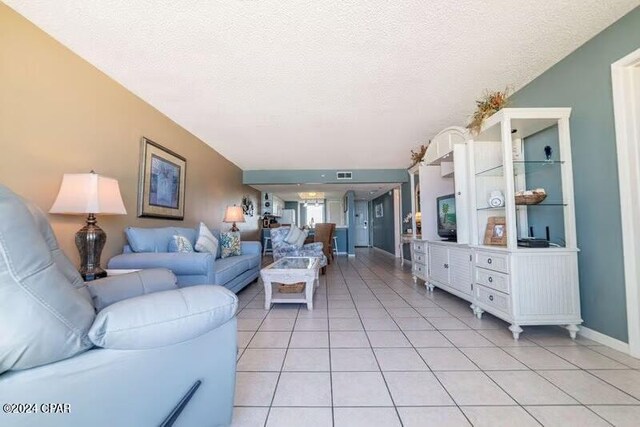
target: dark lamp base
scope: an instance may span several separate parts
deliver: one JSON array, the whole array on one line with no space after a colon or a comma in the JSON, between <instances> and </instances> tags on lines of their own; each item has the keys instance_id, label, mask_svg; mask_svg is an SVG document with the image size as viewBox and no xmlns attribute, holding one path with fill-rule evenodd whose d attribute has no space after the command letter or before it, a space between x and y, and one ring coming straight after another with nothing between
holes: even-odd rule
<instances>
[{"instance_id":1,"label":"dark lamp base","mask_svg":"<svg viewBox=\"0 0 640 427\"><path fill-rule=\"evenodd\" d=\"M95 215L89 213L86 225L75 234L75 242L80 255L80 267L79 272L85 281L90 281L108 276L106 271L100 267L100 261L101 253L106 242L106 233L97 225Z\"/></svg>"}]
</instances>

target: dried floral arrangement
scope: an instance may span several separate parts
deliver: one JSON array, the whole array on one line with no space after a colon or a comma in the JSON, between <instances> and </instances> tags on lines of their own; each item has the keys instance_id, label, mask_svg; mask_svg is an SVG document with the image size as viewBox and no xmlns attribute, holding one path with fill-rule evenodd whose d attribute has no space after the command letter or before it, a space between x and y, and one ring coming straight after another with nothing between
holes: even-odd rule
<instances>
[{"instance_id":1,"label":"dried floral arrangement","mask_svg":"<svg viewBox=\"0 0 640 427\"><path fill-rule=\"evenodd\" d=\"M419 150L415 152L411 150L411 163L410 167L412 167L418 163L422 160L431 141L430 141L425 145L421 145Z\"/></svg>"},{"instance_id":2,"label":"dried floral arrangement","mask_svg":"<svg viewBox=\"0 0 640 427\"><path fill-rule=\"evenodd\" d=\"M485 120L492 115L506 106L508 102L508 98L511 92L510 88L508 86L504 91L486 92L480 99L476 100L476 110L473 114L470 122L467 127L473 135L478 135Z\"/></svg>"}]
</instances>

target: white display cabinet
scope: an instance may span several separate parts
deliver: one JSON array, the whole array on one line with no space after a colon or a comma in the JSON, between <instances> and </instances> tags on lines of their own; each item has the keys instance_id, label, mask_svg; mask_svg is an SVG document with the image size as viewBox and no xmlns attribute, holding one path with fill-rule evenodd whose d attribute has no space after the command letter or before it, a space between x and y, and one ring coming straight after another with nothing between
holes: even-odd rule
<instances>
[{"instance_id":1,"label":"white display cabinet","mask_svg":"<svg viewBox=\"0 0 640 427\"><path fill-rule=\"evenodd\" d=\"M509 323L515 340L527 325L564 325L574 339L581 323L573 190L569 120L571 108L534 108L518 109L506 108L488 118L478 135L472 138L464 128L454 127L445 129L436 136L426 153L424 163L418 167L421 187L422 236L414 239L412 247L422 260L413 262L414 280L422 279L430 290L437 287L471 302L471 308L479 319L485 311ZM437 236L437 220L436 197L455 192L458 242L444 242ZM538 204L522 205L516 203L516 193L541 188L545 190L546 198ZM524 246L530 236L549 241L551 246L535 248ZM491 193L499 192L504 203L489 204ZM490 228L487 233L487 224L493 222L499 226Z\"/></svg>"},{"instance_id":2,"label":"white display cabinet","mask_svg":"<svg viewBox=\"0 0 640 427\"><path fill-rule=\"evenodd\" d=\"M474 251L474 306L478 318L485 310L512 324L510 328L516 340L525 325L565 325L574 339L581 323L574 206L570 132L569 127L570 108L506 108L488 118L481 131L470 143L469 170L473 199L471 217L472 237L471 246ZM541 203L529 205L516 203L517 192L531 191L544 188L546 197ZM504 196L504 206L490 205L490 195L497 190ZM531 237L549 241L550 247L531 247Z\"/></svg>"}]
</instances>

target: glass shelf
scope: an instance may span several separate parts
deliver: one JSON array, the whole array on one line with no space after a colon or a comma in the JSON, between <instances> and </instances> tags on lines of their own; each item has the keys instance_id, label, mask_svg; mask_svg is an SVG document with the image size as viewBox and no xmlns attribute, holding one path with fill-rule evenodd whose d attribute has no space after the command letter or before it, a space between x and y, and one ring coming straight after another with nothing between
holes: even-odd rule
<instances>
[{"instance_id":1,"label":"glass shelf","mask_svg":"<svg viewBox=\"0 0 640 427\"><path fill-rule=\"evenodd\" d=\"M557 161L553 160L549 161L543 160L537 161L514 161L513 163L514 175L528 174L543 171L548 168L552 168L560 165L564 163L564 161ZM504 174L503 169L503 164L495 166L477 173L476 176L501 176Z\"/></svg>"},{"instance_id":2,"label":"glass shelf","mask_svg":"<svg viewBox=\"0 0 640 427\"><path fill-rule=\"evenodd\" d=\"M535 207L563 207L568 205L562 202L546 202L546 201L541 203L532 205L516 205L516 209L522 208ZM506 206L498 207L485 206L477 208L478 211L489 210L504 210Z\"/></svg>"}]
</instances>

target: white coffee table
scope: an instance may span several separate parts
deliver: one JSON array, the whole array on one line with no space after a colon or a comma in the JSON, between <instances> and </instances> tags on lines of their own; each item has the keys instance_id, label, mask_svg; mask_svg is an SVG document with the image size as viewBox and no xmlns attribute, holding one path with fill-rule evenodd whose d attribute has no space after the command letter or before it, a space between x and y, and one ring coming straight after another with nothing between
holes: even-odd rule
<instances>
[{"instance_id":1,"label":"white coffee table","mask_svg":"<svg viewBox=\"0 0 640 427\"><path fill-rule=\"evenodd\" d=\"M319 282L320 259L315 257L285 257L269 265L261 270L261 277L264 284L265 292L265 309L270 309L272 303L306 303L308 311L313 309L313 296ZM305 286L302 292L296 293L279 293L277 289L273 289L272 283L291 284L299 283L304 282Z\"/></svg>"}]
</instances>

